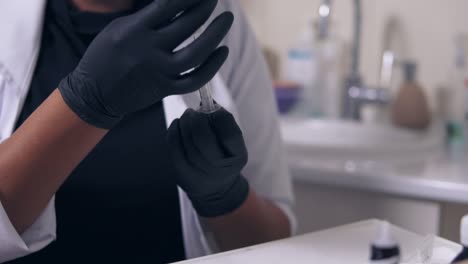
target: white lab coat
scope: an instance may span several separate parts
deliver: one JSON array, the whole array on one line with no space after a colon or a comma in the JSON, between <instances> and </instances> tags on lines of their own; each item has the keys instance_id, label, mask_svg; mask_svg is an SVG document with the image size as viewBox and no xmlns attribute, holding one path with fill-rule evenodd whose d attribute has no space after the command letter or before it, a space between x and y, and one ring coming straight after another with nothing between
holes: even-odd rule
<instances>
[{"instance_id":1,"label":"white lab coat","mask_svg":"<svg viewBox=\"0 0 468 264\"><path fill-rule=\"evenodd\" d=\"M291 209L293 202L290 176L284 159L275 108L271 82L268 76L267 69L254 36L242 14L237 0L220 0L216 14L226 10L232 11L236 17L236 21L224 44L228 45L231 51L230 57L213 82L215 99L222 105L234 114L244 133L245 140L249 151L249 161L243 173L257 194L277 204L288 215L293 231L295 227L295 219ZM46 0L13 0L15 1L0 1L0 143L11 135L29 88L38 55ZM32 226L21 235L16 232L0 202L0 263L26 255L41 249L56 238L56 223L54 205L54 199ZM183 234L187 258L197 257L212 253L215 247L209 241L209 231L201 225L199 219L185 193L179 189ZM199 102L195 94L165 98L163 102L168 126L176 118L180 117L187 107L195 107Z\"/></svg>"}]
</instances>

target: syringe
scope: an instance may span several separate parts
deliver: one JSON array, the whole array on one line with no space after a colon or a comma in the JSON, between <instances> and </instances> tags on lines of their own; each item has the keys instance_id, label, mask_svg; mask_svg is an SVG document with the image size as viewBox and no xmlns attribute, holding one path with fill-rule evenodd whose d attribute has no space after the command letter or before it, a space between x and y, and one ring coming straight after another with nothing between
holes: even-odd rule
<instances>
[{"instance_id":1,"label":"syringe","mask_svg":"<svg viewBox=\"0 0 468 264\"><path fill-rule=\"evenodd\" d=\"M197 111L204 113L212 113L216 111L220 108L214 101L211 93L212 87L211 82L209 82L201 88L199 90L200 97L201 101L200 103L200 107ZM192 40L196 41L197 37L197 33L195 33Z\"/></svg>"},{"instance_id":2,"label":"syringe","mask_svg":"<svg viewBox=\"0 0 468 264\"><path fill-rule=\"evenodd\" d=\"M212 87L211 82L208 82L208 83L201 88L200 88L199 92L201 101L199 111L205 113L211 113L216 111L219 109L219 105L215 104L215 103L212 97L211 91Z\"/></svg>"}]
</instances>

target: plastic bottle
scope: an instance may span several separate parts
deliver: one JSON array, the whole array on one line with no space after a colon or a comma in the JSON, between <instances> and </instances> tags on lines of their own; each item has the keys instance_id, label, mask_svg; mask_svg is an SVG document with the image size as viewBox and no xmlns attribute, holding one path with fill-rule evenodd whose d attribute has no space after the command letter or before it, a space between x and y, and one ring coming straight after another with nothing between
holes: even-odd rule
<instances>
[{"instance_id":1,"label":"plastic bottle","mask_svg":"<svg viewBox=\"0 0 468 264\"><path fill-rule=\"evenodd\" d=\"M371 245L371 249L370 264L398 264L400 261L400 249L398 244L396 240L392 237L390 225L388 222L382 222L380 226L377 238L373 241Z\"/></svg>"},{"instance_id":2,"label":"plastic bottle","mask_svg":"<svg viewBox=\"0 0 468 264\"><path fill-rule=\"evenodd\" d=\"M344 63L343 58L343 45L339 38L334 33L332 29L328 37L324 39L318 39L316 43L317 50L319 55L318 60L318 76L314 85L322 89L323 99L323 111L324 117L331 119L339 119L341 116L341 111L343 92L343 68Z\"/></svg>"},{"instance_id":3,"label":"plastic bottle","mask_svg":"<svg viewBox=\"0 0 468 264\"><path fill-rule=\"evenodd\" d=\"M468 261L468 215L467 215L462 218L462 219L460 227L460 233L461 243L463 247L462 251L459 254L454 260L452 263L459 263L464 261Z\"/></svg>"},{"instance_id":4,"label":"plastic bottle","mask_svg":"<svg viewBox=\"0 0 468 264\"><path fill-rule=\"evenodd\" d=\"M313 25L309 24L302 34L298 42L289 49L286 65L285 74L286 79L299 84L302 88L299 101L294 110L294 114L307 117L321 117L323 114L322 95L322 91L314 85L316 83L318 67L318 53L314 47L315 37Z\"/></svg>"},{"instance_id":5,"label":"plastic bottle","mask_svg":"<svg viewBox=\"0 0 468 264\"><path fill-rule=\"evenodd\" d=\"M454 65L453 69L451 70L450 77L449 101L448 118L446 126L447 126L447 142L449 150L449 154L454 159L460 159L464 156L465 140L465 108L467 103L465 101L465 89L466 75L465 77L466 65L465 56L462 39L457 37L456 42L456 51Z\"/></svg>"},{"instance_id":6,"label":"plastic bottle","mask_svg":"<svg viewBox=\"0 0 468 264\"><path fill-rule=\"evenodd\" d=\"M341 110L343 69L344 61L343 55L344 47L343 43L335 34L332 27L328 28L329 32L325 37L317 36L317 23L311 22L301 36L299 41L289 49L286 67L286 80L300 84L302 88L299 101L293 111L295 115L316 118L321 118L336 119L340 118Z\"/></svg>"},{"instance_id":7,"label":"plastic bottle","mask_svg":"<svg viewBox=\"0 0 468 264\"><path fill-rule=\"evenodd\" d=\"M455 43L456 41L456 74L464 87L464 99L465 119L468 119L468 69L467 65L468 51L468 34L461 34L456 37Z\"/></svg>"}]
</instances>

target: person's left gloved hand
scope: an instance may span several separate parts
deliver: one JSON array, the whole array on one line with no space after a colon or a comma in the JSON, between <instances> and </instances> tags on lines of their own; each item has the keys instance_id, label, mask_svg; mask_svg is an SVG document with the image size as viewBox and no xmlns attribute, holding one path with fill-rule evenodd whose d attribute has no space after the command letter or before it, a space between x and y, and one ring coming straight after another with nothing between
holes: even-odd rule
<instances>
[{"instance_id":1,"label":"person's left gloved hand","mask_svg":"<svg viewBox=\"0 0 468 264\"><path fill-rule=\"evenodd\" d=\"M240 174L248 159L248 155L242 133L234 118L230 113L223 109L210 114L202 113L188 109L180 119L176 119L170 126L167 136L170 150L177 172L177 184L186 192L199 215L203 217L218 217L229 213L240 207L247 198L249 191L249 186L245 178Z\"/></svg>"}]
</instances>

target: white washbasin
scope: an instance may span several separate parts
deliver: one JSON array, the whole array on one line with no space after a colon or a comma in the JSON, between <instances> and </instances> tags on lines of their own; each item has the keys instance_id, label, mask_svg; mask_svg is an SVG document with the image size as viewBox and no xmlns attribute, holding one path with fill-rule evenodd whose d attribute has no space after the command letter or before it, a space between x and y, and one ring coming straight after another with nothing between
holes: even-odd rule
<instances>
[{"instance_id":1,"label":"white washbasin","mask_svg":"<svg viewBox=\"0 0 468 264\"><path fill-rule=\"evenodd\" d=\"M351 121L333 120L287 119L282 119L281 124L282 136L289 154L292 155L305 155L318 160L328 159L348 161L393 161L413 159L420 159L438 152L443 148L443 130L435 127L425 132L419 132L397 128L389 125L369 124L363 124Z\"/></svg>"}]
</instances>

